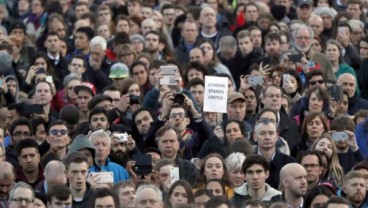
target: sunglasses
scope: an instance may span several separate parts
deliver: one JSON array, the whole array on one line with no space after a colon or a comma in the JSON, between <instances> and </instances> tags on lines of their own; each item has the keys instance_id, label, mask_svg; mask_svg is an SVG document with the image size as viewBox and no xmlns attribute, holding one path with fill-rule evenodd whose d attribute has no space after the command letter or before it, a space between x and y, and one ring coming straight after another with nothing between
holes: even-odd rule
<instances>
[{"instance_id":1,"label":"sunglasses","mask_svg":"<svg viewBox=\"0 0 368 208\"><path fill-rule=\"evenodd\" d=\"M314 81L310 81L309 83L310 85L314 85L318 83L318 84L322 84L325 82L322 80L318 80Z\"/></svg>"},{"instance_id":2,"label":"sunglasses","mask_svg":"<svg viewBox=\"0 0 368 208\"><path fill-rule=\"evenodd\" d=\"M64 129L59 130L55 129L51 130L49 132L50 135L58 135L60 132L60 135L65 136L63 135L67 135L68 131Z\"/></svg>"}]
</instances>

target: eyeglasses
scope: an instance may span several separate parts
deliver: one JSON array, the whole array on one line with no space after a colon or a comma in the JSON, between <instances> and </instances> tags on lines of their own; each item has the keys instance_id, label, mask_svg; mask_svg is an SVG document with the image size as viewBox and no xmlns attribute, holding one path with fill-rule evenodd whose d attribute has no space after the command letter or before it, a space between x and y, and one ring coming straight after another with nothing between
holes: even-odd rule
<instances>
[{"instance_id":1,"label":"eyeglasses","mask_svg":"<svg viewBox=\"0 0 368 208\"><path fill-rule=\"evenodd\" d=\"M185 118L186 114L182 112L180 113L170 113L169 118L178 118L176 117L181 118Z\"/></svg>"},{"instance_id":2,"label":"eyeglasses","mask_svg":"<svg viewBox=\"0 0 368 208\"><path fill-rule=\"evenodd\" d=\"M280 94L267 94L264 96L271 98L278 98L278 99L282 97L282 95Z\"/></svg>"},{"instance_id":3,"label":"eyeglasses","mask_svg":"<svg viewBox=\"0 0 368 208\"><path fill-rule=\"evenodd\" d=\"M60 133L60 135L64 136L65 135L69 132L65 129L57 130L58 129L53 129L49 131L49 134L52 135L56 136L57 135Z\"/></svg>"},{"instance_id":4,"label":"eyeglasses","mask_svg":"<svg viewBox=\"0 0 368 208\"><path fill-rule=\"evenodd\" d=\"M19 137L17 138L22 137L27 137L31 136L30 132L22 132L18 131L13 133L13 137Z\"/></svg>"},{"instance_id":5,"label":"eyeglasses","mask_svg":"<svg viewBox=\"0 0 368 208\"><path fill-rule=\"evenodd\" d=\"M26 205L29 205L33 203L34 201L33 199L25 198L18 197L11 200L12 201L16 203L16 204L21 205L23 202L24 201Z\"/></svg>"},{"instance_id":6,"label":"eyeglasses","mask_svg":"<svg viewBox=\"0 0 368 208\"><path fill-rule=\"evenodd\" d=\"M310 85L314 85L318 83L319 84L324 84L324 80L317 80L315 81L310 81L309 83Z\"/></svg>"},{"instance_id":7,"label":"eyeglasses","mask_svg":"<svg viewBox=\"0 0 368 208\"><path fill-rule=\"evenodd\" d=\"M310 169L308 168L314 169L320 166L319 164L302 164L302 166L306 169Z\"/></svg>"},{"instance_id":8,"label":"eyeglasses","mask_svg":"<svg viewBox=\"0 0 368 208\"><path fill-rule=\"evenodd\" d=\"M312 37L304 36L297 36L296 39L300 40L304 39L305 40L310 40L311 38Z\"/></svg>"}]
</instances>

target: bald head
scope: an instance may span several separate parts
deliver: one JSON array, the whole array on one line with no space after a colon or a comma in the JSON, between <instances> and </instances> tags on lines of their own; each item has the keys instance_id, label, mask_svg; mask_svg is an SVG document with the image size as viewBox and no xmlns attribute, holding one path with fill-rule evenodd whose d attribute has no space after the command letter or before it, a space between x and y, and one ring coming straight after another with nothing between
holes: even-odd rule
<instances>
[{"instance_id":1,"label":"bald head","mask_svg":"<svg viewBox=\"0 0 368 208\"><path fill-rule=\"evenodd\" d=\"M14 180L15 178L15 170L13 166L8 162L3 161L1 162L0 163L0 179Z\"/></svg>"},{"instance_id":2,"label":"bald head","mask_svg":"<svg viewBox=\"0 0 368 208\"><path fill-rule=\"evenodd\" d=\"M61 161L53 160L49 162L48 162L45 168L44 175L45 173L45 176L50 174L53 173L60 173L60 174L64 173L65 169L65 168L64 164Z\"/></svg>"},{"instance_id":3,"label":"bald head","mask_svg":"<svg viewBox=\"0 0 368 208\"><path fill-rule=\"evenodd\" d=\"M143 36L150 31L155 31L157 30L157 26L156 22L152 19L150 18L146 18L148 19L143 20L142 24L141 22L141 27Z\"/></svg>"},{"instance_id":4,"label":"bald head","mask_svg":"<svg viewBox=\"0 0 368 208\"><path fill-rule=\"evenodd\" d=\"M280 172L280 184L285 194L285 196L291 196L294 198L302 198L306 194L307 188L307 179L306 181L307 174L305 168L301 165L297 163L289 163L282 168Z\"/></svg>"},{"instance_id":5,"label":"bald head","mask_svg":"<svg viewBox=\"0 0 368 208\"><path fill-rule=\"evenodd\" d=\"M291 163L284 165L280 172L280 181L281 181L289 177L290 177L291 174L297 170L302 170L302 171L304 170L305 171L304 167L301 165L297 163Z\"/></svg>"},{"instance_id":6,"label":"bald head","mask_svg":"<svg viewBox=\"0 0 368 208\"><path fill-rule=\"evenodd\" d=\"M316 37L317 35L317 37L322 33L323 29L323 21L321 17L317 15L312 15L309 20L309 25L313 30Z\"/></svg>"},{"instance_id":7,"label":"bald head","mask_svg":"<svg viewBox=\"0 0 368 208\"><path fill-rule=\"evenodd\" d=\"M344 90L348 92L349 99L355 95L356 89L356 80L354 76L352 74L348 73L343 73L345 74L342 74L338 77L337 84L343 87Z\"/></svg>"}]
</instances>

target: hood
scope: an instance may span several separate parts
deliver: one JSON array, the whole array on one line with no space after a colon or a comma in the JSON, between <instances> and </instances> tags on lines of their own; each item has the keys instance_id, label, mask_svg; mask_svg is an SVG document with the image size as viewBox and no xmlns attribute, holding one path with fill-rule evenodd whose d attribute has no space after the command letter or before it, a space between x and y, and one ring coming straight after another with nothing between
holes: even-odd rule
<instances>
[{"instance_id":1,"label":"hood","mask_svg":"<svg viewBox=\"0 0 368 208\"><path fill-rule=\"evenodd\" d=\"M16 102L17 100L18 102L19 88L19 83L16 77L17 76L12 75L8 75L8 77L7 75L4 79L6 83L8 80L14 80L16 83L16 93L14 98Z\"/></svg>"},{"instance_id":2,"label":"hood","mask_svg":"<svg viewBox=\"0 0 368 208\"><path fill-rule=\"evenodd\" d=\"M86 148L91 150L93 158L95 158L95 148L91 142L88 138L87 136L83 135L80 135L76 136L71 144L68 149L68 152L66 156L67 156L72 153L76 152L82 149L86 149Z\"/></svg>"}]
</instances>

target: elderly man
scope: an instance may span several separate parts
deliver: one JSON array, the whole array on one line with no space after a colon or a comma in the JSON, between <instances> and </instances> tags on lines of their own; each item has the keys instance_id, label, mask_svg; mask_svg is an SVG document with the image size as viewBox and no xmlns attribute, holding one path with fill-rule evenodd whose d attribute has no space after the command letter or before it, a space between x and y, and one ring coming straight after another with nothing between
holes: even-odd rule
<instances>
[{"instance_id":1,"label":"elderly man","mask_svg":"<svg viewBox=\"0 0 368 208\"><path fill-rule=\"evenodd\" d=\"M359 110L364 109L368 109L368 101L365 100L359 97L356 92L357 86L357 82L355 78L352 74L348 73L345 73L340 75L337 81L337 84L343 87L344 90L347 91L349 99L349 103L348 112L349 115L353 115Z\"/></svg>"},{"instance_id":2,"label":"elderly man","mask_svg":"<svg viewBox=\"0 0 368 208\"><path fill-rule=\"evenodd\" d=\"M163 200L162 193L160 189L154 185L140 185L136 192L136 208L145 208L149 206L151 208L163 208Z\"/></svg>"},{"instance_id":3,"label":"elderly man","mask_svg":"<svg viewBox=\"0 0 368 208\"><path fill-rule=\"evenodd\" d=\"M280 174L280 183L283 190L283 196L284 202L285 202L291 207L303 207L303 199L307 191L307 174L305 168L301 165L297 163L289 163L282 168Z\"/></svg>"},{"instance_id":4,"label":"elderly man","mask_svg":"<svg viewBox=\"0 0 368 208\"><path fill-rule=\"evenodd\" d=\"M1 169L0 176L0 204L4 207L6 207L7 202L9 198L9 194L14 184L16 178L15 177L15 170L13 166L9 163L4 161L2 162L0 162L0 171Z\"/></svg>"},{"instance_id":5,"label":"elderly man","mask_svg":"<svg viewBox=\"0 0 368 208\"><path fill-rule=\"evenodd\" d=\"M89 171L94 172L109 171L113 172L114 183L116 183L120 181L124 181L129 179L129 176L126 170L121 166L115 163L111 162L110 161L108 157L110 153L111 143L110 135L103 130L101 129L92 133L89 137L90 140L94 146L96 150L96 155L95 160L97 164L91 167Z\"/></svg>"},{"instance_id":6,"label":"elderly man","mask_svg":"<svg viewBox=\"0 0 368 208\"><path fill-rule=\"evenodd\" d=\"M34 204L35 194L32 187L27 184L28 183L22 182L18 182L17 185L16 183L10 192L10 194L7 208L16 208L21 207L34 208L35 206Z\"/></svg>"},{"instance_id":7,"label":"elderly man","mask_svg":"<svg viewBox=\"0 0 368 208\"><path fill-rule=\"evenodd\" d=\"M323 21L321 17L317 15L312 15L309 19L309 23L308 25L312 28L314 32L314 36L318 37L322 37L320 36L323 30Z\"/></svg>"}]
</instances>

